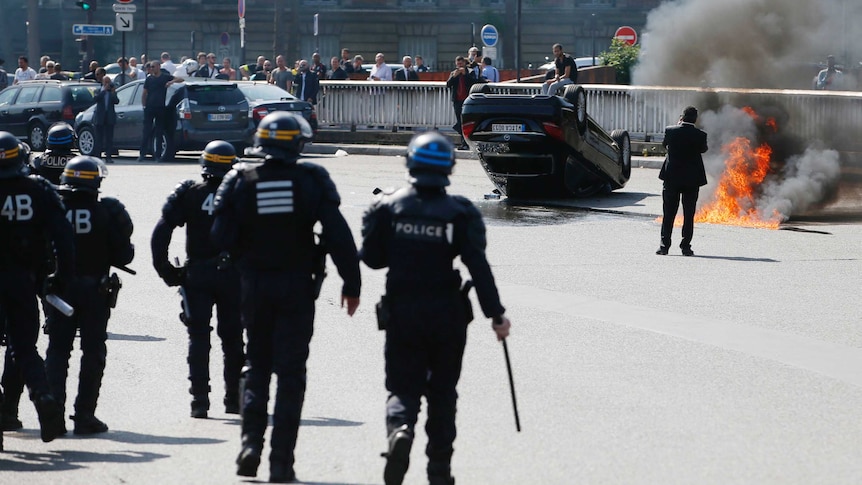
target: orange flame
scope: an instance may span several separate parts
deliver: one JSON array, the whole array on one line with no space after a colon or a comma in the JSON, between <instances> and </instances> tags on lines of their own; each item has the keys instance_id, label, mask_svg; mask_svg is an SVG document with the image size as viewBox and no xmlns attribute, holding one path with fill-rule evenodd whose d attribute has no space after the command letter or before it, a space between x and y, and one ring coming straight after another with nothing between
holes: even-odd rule
<instances>
[{"instance_id":1,"label":"orange flame","mask_svg":"<svg viewBox=\"0 0 862 485\"><path fill-rule=\"evenodd\" d=\"M699 209L695 216L695 222L702 222L763 228L778 229L780 217L776 210L770 217L765 217L756 207L754 198L757 187L762 183L768 172L772 148L765 143L752 150L750 139L739 137L722 147L722 152L726 154L725 170L720 179L714 195L714 200Z\"/></svg>"}]
</instances>

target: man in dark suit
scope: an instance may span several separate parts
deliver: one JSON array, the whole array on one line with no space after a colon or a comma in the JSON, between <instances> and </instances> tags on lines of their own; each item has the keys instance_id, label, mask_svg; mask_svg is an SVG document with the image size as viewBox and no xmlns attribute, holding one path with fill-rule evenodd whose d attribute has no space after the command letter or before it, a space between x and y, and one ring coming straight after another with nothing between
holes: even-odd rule
<instances>
[{"instance_id":1,"label":"man in dark suit","mask_svg":"<svg viewBox=\"0 0 862 485\"><path fill-rule=\"evenodd\" d=\"M306 101L313 105L317 105L317 98L319 90L319 78L314 72L310 70L308 61L304 59L300 61L298 74L295 77L293 82L294 88L294 95L301 100Z\"/></svg>"},{"instance_id":2,"label":"man in dark suit","mask_svg":"<svg viewBox=\"0 0 862 485\"><path fill-rule=\"evenodd\" d=\"M418 81L419 79L418 73L413 69L412 64L412 58L409 56L404 56L402 62L403 66L395 71L394 80L397 81Z\"/></svg>"},{"instance_id":3,"label":"man in dark suit","mask_svg":"<svg viewBox=\"0 0 862 485\"><path fill-rule=\"evenodd\" d=\"M678 124L666 127L663 143L667 150L667 157L660 171L659 178L664 181L662 194L663 200L663 217L661 231L661 245L655 254L667 255L671 242L671 236L675 219L681 198L683 209L683 220L681 248L683 256L695 256L691 246L694 224L694 218L699 188L707 183L702 154L708 150L706 133L694 126L698 116L697 108L690 106L685 108Z\"/></svg>"},{"instance_id":4,"label":"man in dark suit","mask_svg":"<svg viewBox=\"0 0 862 485\"><path fill-rule=\"evenodd\" d=\"M97 81L101 83L101 87L94 96L95 106L96 104L93 120L94 125L96 129L96 136L97 146L93 153L98 156L104 151L106 163L113 163L111 156L113 149L113 142L114 128L116 121L115 105L120 103L116 93L116 88L109 77L107 77L105 68L99 67L95 72Z\"/></svg>"}]
</instances>

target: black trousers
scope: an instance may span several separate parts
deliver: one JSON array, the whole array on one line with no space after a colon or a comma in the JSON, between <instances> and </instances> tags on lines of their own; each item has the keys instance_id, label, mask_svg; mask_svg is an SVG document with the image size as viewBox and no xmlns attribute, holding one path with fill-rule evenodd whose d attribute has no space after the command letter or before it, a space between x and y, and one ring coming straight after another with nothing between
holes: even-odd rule
<instances>
[{"instance_id":1,"label":"black trousers","mask_svg":"<svg viewBox=\"0 0 862 485\"><path fill-rule=\"evenodd\" d=\"M0 304L6 313L8 345L11 349L12 357L17 364L30 393L31 400L38 399L41 395L50 393L43 360L38 353L36 346L39 330L39 318L36 291L36 273L25 269L0 269Z\"/></svg>"},{"instance_id":2,"label":"black trousers","mask_svg":"<svg viewBox=\"0 0 862 485\"><path fill-rule=\"evenodd\" d=\"M453 128L458 134L461 137L462 143L464 139L462 129L462 109L464 101L453 101L453 110L456 118L456 122L453 126Z\"/></svg>"},{"instance_id":3,"label":"black trousers","mask_svg":"<svg viewBox=\"0 0 862 485\"><path fill-rule=\"evenodd\" d=\"M68 298L75 311L73 317L66 317L51 307L46 314L49 321L49 343L46 355L45 366L53 395L64 409L66 400L66 383L70 358L76 333L80 329L80 346L82 352L77 395L74 406L76 416L94 416L106 363L107 349L107 325L110 314L107 296L99 290L99 278L86 276L76 278L76 286L70 290Z\"/></svg>"},{"instance_id":4,"label":"black trousers","mask_svg":"<svg viewBox=\"0 0 862 485\"><path fill-rule=\"evenodd\" d=\"M4 361L4 367L0 384L3 390L4 398L0 407L0 414L8 416L17 417L19 407L20 397L23 393L25 382L21 370L13 358L11 348L7 347L5 352ZM0 309L0 314L3 314L2 309Z\"/></svg>"},{"instance_id":5,"label":"black trousers","mask_svg":"<svg viewBox=\"0 0 862 485\"><path fill-rule=\"evenodd\" d=\"M213 329L211 322L214 306L216 307L217 333L220 339L223 353L223 376L225 384L226 398L236 399L239 391L240 374L245 361L244 352L243 331L240 316L240 280L238 270L233 266L219 271L215 261L189 263L186 281L184 286L191 316L187 322L189 339L188 356L190 391L194 396L207 396L209 389L210 374L209 369L211 344L210 335Z\"/></svg>"},{"instance_id":6,"label":"black trousers","mask_svg":"<svg viewBox=\"0 0 862 485\"><path fill-rule=\"evenodd\" d=\"M693 235L694 223L694 219L699 191L699 187L681 187L665 182L662 193L663 205L663 217L661 231L661 246L667 248L671 246L671 237L675 218L679 208L680 200L682 201L683 213L682 240L679 246L684 249L690 249Z\"/></svg>"},{"instance_id":7,"label":"black trousers","mask_svg":"<svg viewBox=\"0 0 862 485\"><path fill-rule=\"evenodd\" d=\"M271 375L276 374L277 382L271 439L270 461L293 465L295 448L306 386L306 362L309 355L309 344L313 333L314 305L311 276L307 274L269 271L247 271L241 271L242 293L242 321L248 336L247 359L249 367L245 383L242 407L242 434L244 439L254 443L262 444L268 421L267 407Z\"/></svg>"},{"instance_id":8,"label":"black trousers","mask_svg":"<svg viewBox=\"0 0 862 485\"><path fill-rule=\"evenodd\" d=\"M156 157L160 157L160 153L152 153L155 140L157 141L156 146L160 146L160 141L164 135L166 112L165 108L160 109L144 108L143 131L141 145L139 151L139 156L144 156L151 153Z\"/></svg>"},{"instance_id":9,"label":"black trousers","mask_svg":"<svg viewBox=\"0 0 862 485\"><path fill-rule=\"evenodd\" d=\"M94 155L98 157L104 152L105 158L110 158L113 152L114 124L101 124L99 125L95 125L96 133L96 139L97 145L94 151Z\"/></svg>"},{"instance_id":10,"label":"black trousers","mask_svg":"<svg viewBox=\"0 0 862 485\"><path fill-rule=\"evenodd\" d=\"M385 349L386 387L389 392L387 404L387 435L404 424L415 427L421 407L420 398L425 395L428 405L428 416L425 428L428 438L426 453L431 463L448 465L451 459L456 432L455 420L457 396L456 387L460 377L467 328L463 304L457 291L445 294L427 295L422 298L403 298L393 295L390 321L387 327Z\"/></svg>"}]
</instances>

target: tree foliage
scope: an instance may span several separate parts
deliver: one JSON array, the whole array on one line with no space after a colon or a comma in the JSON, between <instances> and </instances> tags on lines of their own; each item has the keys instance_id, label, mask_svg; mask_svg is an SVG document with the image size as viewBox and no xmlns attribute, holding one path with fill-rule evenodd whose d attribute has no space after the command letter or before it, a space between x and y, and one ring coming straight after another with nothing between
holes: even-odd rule
<instances>
[{"instance_id":1,"label":"tree foliage","mask_svg":"<svg viewBox=\"0 0 862 485\"><path fill-rule=\"evenodd\" d=\"M608 50L601 53L600 55L603 59L604 65L610 66L615 68L617 84L631 84L631 71L637 62L640 51L640 45L631 45L618 38L613 38Z\"/></svg>"}]
</instances>

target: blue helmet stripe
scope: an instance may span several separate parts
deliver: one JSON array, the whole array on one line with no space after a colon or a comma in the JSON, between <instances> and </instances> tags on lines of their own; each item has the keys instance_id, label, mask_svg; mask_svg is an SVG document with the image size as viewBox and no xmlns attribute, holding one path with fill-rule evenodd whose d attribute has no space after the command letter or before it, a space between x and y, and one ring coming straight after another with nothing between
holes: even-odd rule
<instances>
[{"instance_id":1,"label":"blue helmet stripe","mask_svg":"<svg viewBox=\"0 0 862 485\"><path fill-rule=\"evenodd\" d=\"M447 167L452 165L450 154L447 152L434 149L429 149L425 147L419 147L412 156L413 160L416 162L430 165L434 165ZM438 148L435 143L431 148Z\"/></svg>"},{"instance_id":2,"label":"blue helmet stripe","mask_svg":"<svg viewBox=\"0 0 862 485\"><path fill-rule=\"evenodd\" d=\"M55 143L65 143L72 142L73 138L74 137L70 134L66 134L68 135L61 137L53 135L52 135L48 137L48 141Z\"/></svg>"}]
</instances>

